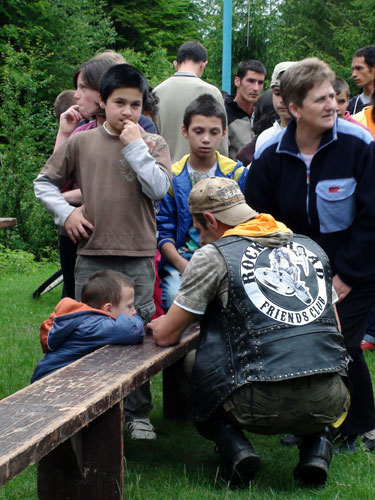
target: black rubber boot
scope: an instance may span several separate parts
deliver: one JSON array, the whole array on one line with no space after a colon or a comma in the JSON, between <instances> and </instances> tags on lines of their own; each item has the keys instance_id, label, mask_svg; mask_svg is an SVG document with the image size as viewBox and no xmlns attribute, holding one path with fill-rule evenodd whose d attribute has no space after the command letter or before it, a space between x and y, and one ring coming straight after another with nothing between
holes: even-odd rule
<instances>
[{"instance_id":1,"label":"black rubber boot","mask_svg":"<svg viewBox=\"0 0 375 500\"><path fill-rule=\"evenodd\" d=\"M329 467L332 457L332 437L330 427L326 427L323 431L312 435L304 436L302 442L299 446L299 450L300 460L294 472L294 479L309 486L324 486L327 480Z\"/></svg>"},{"instance_id":2,"label":"black rubber boot","mask_svg":"<svg viewBox=\"0 0 375 500\"><path fill-rule=\"evenodd\" d=\"M245 436L241 429L218 413L207 422L203 423L197 423L197 427L200 433L206 438L214 441L217 446L220 459L220 473L223 479L228 486L233 489L247 487L258 471L260 467L260 461L259 457L255 452L251 444Z\"/></svg>"}]
</instances>

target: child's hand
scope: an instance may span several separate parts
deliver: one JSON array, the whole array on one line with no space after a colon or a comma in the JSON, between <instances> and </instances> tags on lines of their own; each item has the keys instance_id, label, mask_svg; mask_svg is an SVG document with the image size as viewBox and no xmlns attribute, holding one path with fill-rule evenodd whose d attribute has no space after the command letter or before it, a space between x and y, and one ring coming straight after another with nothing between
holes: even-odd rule
<instances>
[{"instance_id":1,"label":"child's hand","mask_svg":"<svg viewBox=\"0 0 375 500\"><path fill-rule=\"evenodd\" d=\"M120 136L121 143L122 141L125 146L126 146L135 141L141 138L141 131L137 124L133 122L130 120L125 120L124 123L124 128Z\"/></svg>"},{"instance_id":2,"label":"child's hand","mask_svg":"<svg viewBox=\"0 0 375 500\"><path fill-rule=\"evenodd\" d=\"M75 129L78 124L83 118L79 111L79 105L73 105L60 115L59 128L59 132L65 135L70 135Z\"/></svg>"},{"instance_id":3,"label":"child's hand","mask_svg":"<svg viewBox=\"0 0 375 500\"><path fill-rule=\"evenodd\" d=\"M70 239L75 243L82 238L89 239L91 233L94 229L94 227L82 214L84 206L83 205L73 210L66 220L64 226Z\"/></svg>"}]
</instances>

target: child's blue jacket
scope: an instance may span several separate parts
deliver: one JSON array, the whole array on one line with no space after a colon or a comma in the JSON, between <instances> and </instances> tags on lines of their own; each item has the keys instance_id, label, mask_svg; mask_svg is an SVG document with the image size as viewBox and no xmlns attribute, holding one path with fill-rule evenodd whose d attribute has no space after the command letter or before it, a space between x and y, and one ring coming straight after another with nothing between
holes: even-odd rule
<instances>
[{"instance_id":1,"label":"child's blue jacket","mask_svg":"<svg viewBox=\"0 0 375 500\"><path fill-rule=\"evenodd\" d=\"M128 317L121 313L116 319L101 310L92 308L82 303L69 298L64 298L57 305L54 312L41 326L41 341L44 352L48 351L43 359L39 361L31 379L31 383L77 360L103 346L108 344L112 345L116 344L123 345L142 343L145 334L143 320L138 316Z\"/></svg>"}]
</instances>

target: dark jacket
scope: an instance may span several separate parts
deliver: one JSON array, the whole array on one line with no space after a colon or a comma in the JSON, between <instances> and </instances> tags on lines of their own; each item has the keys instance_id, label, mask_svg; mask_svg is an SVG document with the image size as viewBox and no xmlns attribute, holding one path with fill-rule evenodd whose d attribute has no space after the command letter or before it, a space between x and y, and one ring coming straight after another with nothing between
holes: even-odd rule
<instances>
[{"instance_id":1,"label":"dark jacket","mask_svg":"<svg viewBox=\"0 0 375 500\"><path fill-rule=\"evenodd\" d=\"M362 111L365 106L368 106L368 104L364 104L359 94L350 99L348 104L347 111L352 115Z\"/></svg>"},{"instance_id":2,"label":"dark jacket","mask_svg":"<svg viewBox=\"0 0 375 500\"><path fill-rule=\"evenodd\" d=\"M210 305L200 325L200 335L195 364L192 375L192 418L198 421L206 421L231 393L245 384L253 382L274 382L326 373L336 373L345 374L348 362L348 356L343 344L343 338L337 327L332 301L332 277L327 256L318 245L306 237L295 235L288 245L274 249L240 237L225 237L215 243L225 260L228 272L228 302L225 309L215 301Z\"/></svg>"},{"instance_id":3,"label":"dark jacket","mask_svg":"<svg viewBox=\"0 0 375 500\"><path fill-rule=\"evenodd\" d=\"M234 159L241 147L251 142L254 136L253 127L253 114L249 115L241 108L237 104L232 96L228 95L224 99L228 122L228 135L229 157Z\"/></svg>"},{"instance_id":4,"label":"dark jacket","mask_svg":"<svg viewBox=\"0 0 375 500\"><path fill-rule=\"evenodd\" d=\"M296 123L293 119L286 129L263 145L255 154L247 179L245 189L245 197L250 206L258 211L272 214L275 219L282 221L294 232L307 235L318 243L328 254L334 274L338 273L340 277L346 284L353 286L362 282L375 279L375 260L372 255L375 244L375 144L370 134L362 128L344 120L338 120L333 128L324 133L320 145L311 162L309 177L307 173L307 168L295 140Z\"/></svg>"}]
</instances>

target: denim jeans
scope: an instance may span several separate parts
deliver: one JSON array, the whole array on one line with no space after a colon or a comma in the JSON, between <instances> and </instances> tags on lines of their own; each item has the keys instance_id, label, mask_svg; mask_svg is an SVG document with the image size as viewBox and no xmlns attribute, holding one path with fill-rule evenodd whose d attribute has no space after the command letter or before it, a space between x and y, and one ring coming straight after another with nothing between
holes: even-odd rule
<instances>
[{"instance_id":1,"label":"denim jeans","mask_svg":"<svg viewBox=\"0 0 375 500\"><path fill-rule=\"evenodd\" d=\"M177 269L170 264L166 264L163 268L162 289L162 307L165 313L167 312L173 302L179 288L182 279L181 275ZM189 261L193 254L189 252L182 253L182 257Z\"/></svg>"}]
</instances>

